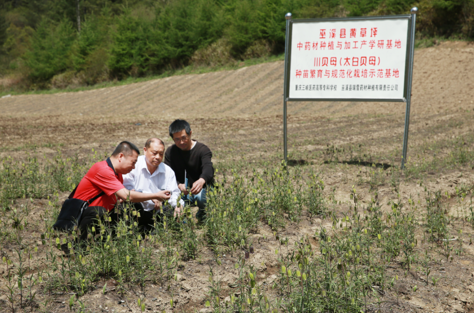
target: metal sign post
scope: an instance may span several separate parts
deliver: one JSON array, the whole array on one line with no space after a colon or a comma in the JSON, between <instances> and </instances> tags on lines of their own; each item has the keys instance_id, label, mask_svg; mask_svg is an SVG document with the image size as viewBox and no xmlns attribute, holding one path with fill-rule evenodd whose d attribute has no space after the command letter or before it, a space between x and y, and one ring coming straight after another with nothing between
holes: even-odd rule
<instances>
[{"instance_id":1,"label":"metal sign post","mask_svg":"<svg viewBox=\"0 0 474 313\"><path fill-rule=\"evenodd\" d=\"M406 102L405 129L403 147L402 170L406 162L412 83L416 16L417 8L411 9L411 15L315 19L306 19L292 20L291 12L286 14L286 28L283 113L284 161L288 161L287 134L287 101L311 101Z\"/></svg>"},{"instance_id":2,"label":"metal sign post","mask_svg":"<svg viewBox=\"0 0 474 313\"><path fill-rule=\"evenodd\" d=\"M290 23L292 16L291 12L285 15L286 21L286 29L285 56L284 79L283 107L283 132L284 154L284 161L287 162L287 110L288 88L287 90L288 83L287 79L289 59L288 60L289 54L289 40L288 40L290 32Z\"/></svg>"},{"instance_id":3,"label":"metal sign post","mask_svg":"<svg viewBox=\"0 0 474 313\"><path fill-rule=\"evenodd\" d=\"M412 86L414 56L415 34L415 30L416 14L419 8L415 7L411 9L412 18L411 18L410 41L410 52L408 70L407 94L406 97L406 108L405 125L403 147L403 151L401 169L403 170L407 160L408 138L409 131L410 113Z\"/></svg>"}]
</instances>

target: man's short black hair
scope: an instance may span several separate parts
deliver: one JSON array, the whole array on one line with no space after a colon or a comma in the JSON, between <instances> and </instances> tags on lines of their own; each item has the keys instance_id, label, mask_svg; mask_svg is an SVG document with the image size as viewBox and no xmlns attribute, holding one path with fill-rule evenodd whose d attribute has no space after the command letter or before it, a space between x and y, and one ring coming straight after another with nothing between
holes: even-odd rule
<instances>
[{"instance_id":1,"label":"man's short black hair","mask_svg":"<svg viewBox=\"0 0 474 313\"><path fill-rule=\"evenodd\" d=\"M121 153L122 153L126 156L129 156L133 154L132 150L133 151L137 152L138 155L140 155L140 151L139 150L133 143L126 141L121 141L115 149L112 154L112 156L116 156Z\"/></svg>"},{"instance_id":2,"label":"man's short black hair","mask_svg":"<svg viewBox=\"0 0 474 313\"><path fill-rule=\"evenodd\" d=\"M169 134L171 138L173 138L173 134L182 131L183 129L185 130L187 135L190 135L191 131L191 129L190 125L187 121L179 119L178 119L171 123L171 124L169 127Z\"/></svg>"}]
</instances>

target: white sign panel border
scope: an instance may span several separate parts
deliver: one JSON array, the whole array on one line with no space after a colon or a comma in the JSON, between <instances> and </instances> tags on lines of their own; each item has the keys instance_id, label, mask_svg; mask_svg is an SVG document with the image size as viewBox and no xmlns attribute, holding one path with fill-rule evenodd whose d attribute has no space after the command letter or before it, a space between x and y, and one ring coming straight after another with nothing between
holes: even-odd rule
<instances>
[{"instance_id":1,"label":"white sign panel border","mask_svg":"<svg viewBox=\"0 0 474 313\"><path fill-rule=\"evenodd\" d=\"M411 44L410 35L412 31L412 22L411 24L412 15L397 15L393 16L356 17L344 18L311 19L289 20L289 28L288 61L285 65L285 95L287 95L286 101L344 101L351 102L355 101L360 102L406 102L407 97L409 68ZM313 23L317 24L331 22L373 21L374 20L406 20L407 24L407 31L405 39L405 64L402 64L404 70L403 85L403 98L387 98L345 97L318 98L316 97L295 97L291 98L290 87L292 68L292 53L295 46L293 42L293 25L301 23ZM327 78L327 83L322 83L323 85L327 85L331 84L331 80ZM343 92L339 90L338 93Z\"/></svg>"}]
</instances>

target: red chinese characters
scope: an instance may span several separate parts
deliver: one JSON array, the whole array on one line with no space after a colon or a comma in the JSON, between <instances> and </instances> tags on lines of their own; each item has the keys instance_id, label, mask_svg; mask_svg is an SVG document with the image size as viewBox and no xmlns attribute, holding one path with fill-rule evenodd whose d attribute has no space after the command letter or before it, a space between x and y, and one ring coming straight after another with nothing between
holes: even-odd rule
<instances>
[{"instance_id":1,"label":"red chinese characters","mask_svg":"<svg viewBox=\"0 0 474 313\"><path fill-rule=\"evenodd\" d=\"M376 57L374 56L370 56L369 59L369 65L375 66L376 64Z\"/></svg>"},{"instance_id":2,"label":"red chinese characters","mask_svg":"<svg viewBox=\"0 0 474 313\"><path fill-rule=\"evenodd\" d=\"M301 78L305 79L312 78L310 79L322 78L323 75L328 78L373 78L382 79L399 78L400 74L399 69L381 68L377 69L330 69L324 70L320 69L316 70L315 69L305 70L307 69L301 70L299 69L295 71L295 78Z\"/></svg>"},{"instance_id":3,"label":"red chinese characters","mask_svg":"<svg viewBox=\"0 0 474 313\"><path fill-rule=\"evenodd\" d=\"M346 38L346 30L345 28L341 28L340 31L340 38Z\"/></svg>"},{"instance_id":4,"label":"red chinese characters","mask_svg":"<svg viewBox=\"0 0 474 313\"><path fill-rule=\"evenodd\" d=\"M399 70L397 69L393 69L393 77L398 78L399 78Z\"/></svg>"},{"instance_id":5,"label":"red chinese characters","mask_svg":"<svg viewBox=\"0 0 474 313\"><path fill-rule=\"evenodd\" d=\"M356 30L355 28L351 28L350 31L350 38L356 38Z\"/></svg>"},{"instance_id":6,"label":"red chinese characters","mask_svg":"<svg viewBox=\"0 0 474 313\"><path fill-rule=\"evenodd\" d=\"M400 49L402 48L402 44L401 40L395 40L391 39L383 40L384 39L376 40L373 39L368 41L364 40L358 41L360 40L344 41L328 41L312 42L308 41L304 42L298 42L296 45L298 51L304 50L308 51L313 50L326 50L324 49L333 50L337 49L340 50L346 50L357 49L362 50L366 48L372 49L376 48L379 49L385 49L389 50L395 48Z\"/></svg>"},{"instance_id":7,"label":"red chinese characters","mask_svg":"<svg viewBox=\"0 0 474 313\"><path fill-rule=\"evenodd\" d=\"M320 39L326 39L326 29L320 29Z\"/></svg>"},{"instance_id":8,"label":"red chinese characters","mask_svg":"<svg viewBox=\"0 0 474 313\"><path fill-rule=\"evenodd\" d=\"M371 33L370 37L376 37L378 32L378 28L376 27L372 27L371 29Z\"/></svg>"}]
</instances>

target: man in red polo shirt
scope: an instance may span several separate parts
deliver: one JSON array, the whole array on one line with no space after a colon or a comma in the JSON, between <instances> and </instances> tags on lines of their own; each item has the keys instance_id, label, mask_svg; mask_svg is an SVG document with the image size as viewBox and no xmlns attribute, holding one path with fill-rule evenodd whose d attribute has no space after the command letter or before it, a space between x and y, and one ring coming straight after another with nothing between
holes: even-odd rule
<instances>
[{"instance_id":1,"label":"man in red polo shirt","mask_svg":"<svg viewBox=\"0 0 474 313\"><path fill-rule=\"evenodd\" d=\"M99 197L91 202L88 208L84 210L79 227L81 232L80 239L83 240L87 239L87 230L97 218L97 214L101 218L108 212L112 211L116 204L118 198L124 201L139 202L150 200L155 200L164 201L170 198L171 192L166 190L155 193L144 193L128 190L123 185L123 180L122 175L128 173L135 168L135 164L140 153L138 148L133 144L127 141L122 141L115 149L110 158L106 160L94 164L80 182L72 198L88 201L98 196Z\"/></svg>"}]
</instances>

